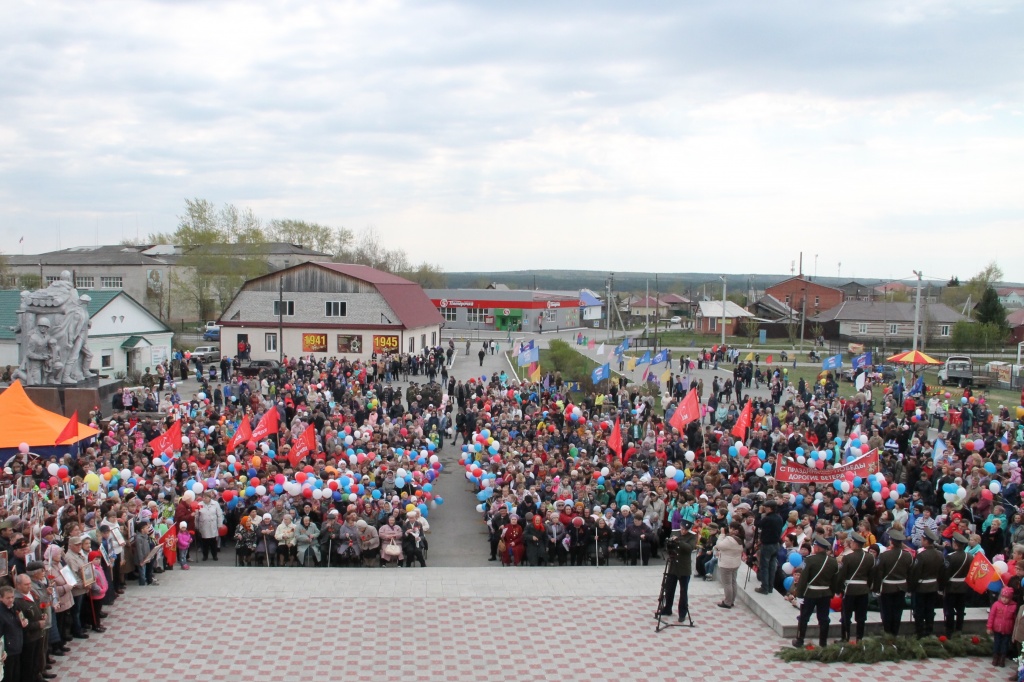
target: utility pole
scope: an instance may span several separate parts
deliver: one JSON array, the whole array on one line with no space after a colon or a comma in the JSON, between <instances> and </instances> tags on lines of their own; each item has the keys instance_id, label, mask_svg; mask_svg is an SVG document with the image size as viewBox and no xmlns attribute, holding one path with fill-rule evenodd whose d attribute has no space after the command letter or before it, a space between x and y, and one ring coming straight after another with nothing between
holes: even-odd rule
<instances>
[{"instance_id":1,"label":"utility pole","mask_svg":"<svg viewBox=\"0 0 1024 682\"><path fill-rule=\"evenodd\" d=\"M724 275L719 278L723 281L722 304L721 329L721 343L724 348L725 343L726 329L725 330L726 320L726 303L727 283L727 279Z\"/></svg>"},{"instance_id":2,"label":"utility pole","mask_svg":"<svg viewBox=\"0 0 1024 682\"><path fill-rule=\"evenodd\" d=\"M279 360L283 364L284 355L283 352L283 305L284 301L283 296L283 276L279 278L279 312L278 316L279 328L278 340Z\"/></svg>"},{"instance_id":3,"label":"utility pole","mask_svg":"<svg viewBox=\"0 0 1024 682\"><path fill-rule=\"evenodd\" d=\"M650 329L649 320L650 316L649 314L650 310L649 287L649 278L644 282L646 283L645 306L645 332L649 333Z\"/></svg>"},{"instance_id":4,"label":"utility pole","mask_svg":"<svg viewBox=\"0 0 1024 682\"><path fill-rule=\"evenodd\" d=\"M606 305L607 309L606 330L606 338L610 339L611 318L613 303L612 296L614 273L610 273L607 282L607 296Z\"/></svg>"},{"instance_id":5,"label":"utility pole","mask_svg":"<svg viewBox=\"0 0 1024 682\"><path fill-rule=\"evenodd\" d=\"M656 287L656 312L655 333L654 340L655 344L654 347L656 351L658 348L657 339L660 316L660 286L658 282L658 275L655 273Z\"/></svg>"},{"instance_id":6,"label":"utility pole","mask_svg":"<svg viewBox=\"0 0 1024 682\"><path fill-rule=\"evenodd\" d=\"M801 320L800 339L800 352L802 355L803 349L806 314L807 285L804 281L802 300Z\"/></svg>"},{"instance_id":7,"label":"utility pole","mask_svg":"<svg viewBox=\"0 0 1024 682\"><path fill-rule=\"evenodd\" d=\"M913 274L917 276L917 281L913 337L913 345L912 349L916 351L918 349L919 331L921 297L922 279L922 273L914 269Z\"/></svg>"}]
</instances>

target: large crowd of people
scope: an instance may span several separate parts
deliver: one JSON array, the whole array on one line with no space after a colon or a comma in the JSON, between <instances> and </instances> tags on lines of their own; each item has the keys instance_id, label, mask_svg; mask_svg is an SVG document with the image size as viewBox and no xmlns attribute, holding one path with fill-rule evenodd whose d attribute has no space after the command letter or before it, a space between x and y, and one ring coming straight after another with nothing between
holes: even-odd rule
<instances>
[{"instance_id":1,"label":"large crowd of people","mask_svg":"<svg viewBox=\"0 0 1024 682\"><path fill-rule=\"evenodd\" d=\"M77 638L103 633L102 620L129 583L158 586L162 571L191 570L193 562L231 560L244 567L427 565L431 510L445 501L434 490L446 441L464 468L466 483L488 532L489 558L504 565L601 566L616 562L635 566L674 557L669 539L692 537L696 577L723 582L722 608L733 608L743 561L756 569L761 591L784 594L800 607L802 628L819 604L808 567L832 559L848 584L830 583L828 596L868 594L843 608L844 636L861 638L863 602L877 600L890 619L898 600L884 595L915 588L917 557L935 548L946 567L956 552L989 556L1019 606L1024 563L1024 524L1021 508L1020 425L970 392L909 394L902 383L866 385L845 397L835 376L791 383L785 371L718 352L701 354L657 387L604 381L593 391L572 394L557 373L525 384L501 372L462 380L448 375L454 343L412 356L375 357L369 360L290 358L281 370L241 378L227 362L216 377L196 366L200 390L183 397L174 381L188 358L158 369L141 396L121 394L112 415L91 415L101 435L75 457L46 462L23 452L7 463L0 551L8 551L9 587L1 613L11 680L44 675L48 657L66 655ZM786 485L773 477L780 465L827 472L874 451L879 457L870 475L840 477L830 484ZM906 553L909 585L893 583L877 566ZM944 632L952 636L962 624L963 598L953 598ZM744 397L753 381L766 383L766 397ZM944 424L936 439L929 428L940 405ZM722 372L706 386L696 364ZM923 612L917 634L928 636L934 627ZM846 575L852 556L870 568ZM672 574L689 581L688 560ZM922 611L935 599L915 599ZM392 383L411 380L404 392Z\"/></svg>"}]
</instances>

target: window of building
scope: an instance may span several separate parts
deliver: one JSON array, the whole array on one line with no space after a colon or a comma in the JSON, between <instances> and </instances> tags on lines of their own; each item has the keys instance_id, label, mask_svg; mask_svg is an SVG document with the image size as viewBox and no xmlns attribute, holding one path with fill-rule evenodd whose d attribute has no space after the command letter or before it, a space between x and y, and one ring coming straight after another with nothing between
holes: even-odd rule
<instances>
[{"instance_id":1,"label":"window of building","mask_svg":"<svg viewBox=\"0 0 1024 682\"><path fill-rule=\"evenodd\" d=\"M819 307L820 303L820 298L819 296L815 296L814 302L814 306L817 307Z\"/></svg>"},{"instance_id":2,"label":"window of building","mask_svg":"<svg viewBox=\"0 0 1024 682\"><path fill-rule=\"evenodd\" d=\"M791 295L786 295L785 298L785 302L787 305L791 305Z\"/></svg>"},{"instance_id":3,"label":"window of building","mask_svg":"<svg viewBox=\"0 0 1024 682\"><path fill-rule=\"evenodd\" d=\"M712 318L707 318L709 322L708 323L708 329L712 332L716 331L717 327L717 318L711 317Z\"/></svg>"},{"instance_id":4,"label":"window of building","mask_svg":"<svg viewBox=\"0 0 1024 682\"><path fill-rule=\"evenodd\" d=\"M858 333L861 335L866 335L868 332L868 324L866 323L859 323L858 326Z\"/></svg>"},{"instance_id":5,"label":"window of building","mask_svg":"<svg viewBox=\"0 0 1024 682\"><path fill-rule=\"evenodd\" d=\"M330 317L342 317L347 316L347 302L343 301L327 301L325 308L325 316Z\"/></svg>"},{"instance_id":6,"label":"window of building","mask_svg":"<svg viewBox=\"0 0 1024 682\"><path fill-rule=\"evenodd\" d=\"M558 310L556 309L544 310L544 317L545 321L552 322L557 321L557 316Z\"/></svg>"},{"instance_id":7,"label":"window of building","mask_svg":"<svg viewBox=\"0 0 1024 682\"><path fill-rule=\"evenodd\" d=\"M52 284L60 279L60 277L58 276L46 275L45 280L46 284L48 285Z\"/></svg>"},{"instance_id":8,"label":"window of building","mask_svg":"<svg viewBox=\"0 0 1024 682\"><path fill-rule=\"evenodd\" d=\"M278 346L278 337L277 333L265 333L265 352L277 352Z\"/></svg>"},{"instance_id":9,"label":"window of building","mask_svg":"<svg viewBox=\"0 0 1024 682\"><path fill-rule=\"evenodd\" d=\"M100 354L101 356L101 369L113 369L113 349L103 349Z\"/></svg>"},{"instance_id":10,"label":"window of building","mask_svg":"<svg viewBox=\"0 0 1024 682\"><path fill-rule=\"evenodd\" d=\"M290 300L281 301L276 299L273 303L273 316L294 316L294 301Z\"/></svg>"},{"instance_id":11,"label":"window of building","mask_svg":"<svg viewBox=\"0 0 1024 682\"><path fill-rule=\"evenodd\" d=\"M408 348L408 352L410 353L414 353L415 351L415 337L410 335L409 339Z\"/></svg>"},{"instance_id":12,"label":"window of building","mask_svg":"<svg viewBox=\"0 0 1024 682\"><path fill-rule=\"evenodd\" d=\"M895 323L893 323L889 325L889 334L892 335L897 335L899 332L899 325Z\"/></svg>"},{"instance_id":13,"label":"window of building","mask_svg":"<svg viewBox=\"0 0 1024 682\"><path fill-rule=\"evenodd\" d=\"M443 318L447 322L455 322L457 319L457 309L455 308L445 307L447 308L441 308L439 309Z\"/></svg>"},{"instance_id":14,"label":"window of building","mask_svg":"<svg viewBox=\"0 0 1024 682\"><path fill-rule=\"evenodd\" d=\"M950 325L941 325L939 328L939 335L945 337L950 336Z\"/></svg>"},{"instance_id":15,"label":"window of building","mask_svg":"<svg viewBox=\"0 0 1024 682\"><path fill-rule=\"evenodd\" d=\"M431 332L431 345L432 347L437 345L437 332Z\"/></svg>"},{"instance_id":16,"label":"window of building","mask_svg":"<svg viewBox=\"0 0 1024 682\"><path fill-rule=\"evenodd\" d=\"M123 288L123 278L119 276L101 276L100 281L100 287L106 289L119 289Z\"/></svg>"},{"instance_id":17,"label":"window of building","mask_svg":"<svg viewBox=\"0 0 1024 682\"><path fill-rule=\"evenodd\" d=\"M467 322L484 322L485 317L488 309L473 308L469 308L467 312Z\"/></svg>"},{"instance_id":18,"label":"window of building","mask_svg":"<svg viewBox=\"0 0 1024 682\"><path fill-rule=\"evenodd\" d=\"M76 288L85 289L92 289L95 285L95 278L92 276L76 276L75 280L75 284Z\"/></svg>"}]
</instances>

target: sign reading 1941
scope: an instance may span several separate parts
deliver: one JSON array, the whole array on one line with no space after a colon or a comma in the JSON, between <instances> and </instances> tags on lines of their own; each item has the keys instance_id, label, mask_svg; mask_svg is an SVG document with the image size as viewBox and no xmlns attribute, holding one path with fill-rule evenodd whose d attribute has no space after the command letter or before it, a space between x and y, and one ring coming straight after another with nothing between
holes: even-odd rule
<instances>
[{"instance_id":1,"label":"sign reading 1941","mask_svg":"<svg viewBox=\"0 0 1024 682\"><path fill-rule=\"evenodd\" d=\"M320 333L303 333L302 338L302 353L327 353L327 335Z\"/></svg>"}]
</instances>

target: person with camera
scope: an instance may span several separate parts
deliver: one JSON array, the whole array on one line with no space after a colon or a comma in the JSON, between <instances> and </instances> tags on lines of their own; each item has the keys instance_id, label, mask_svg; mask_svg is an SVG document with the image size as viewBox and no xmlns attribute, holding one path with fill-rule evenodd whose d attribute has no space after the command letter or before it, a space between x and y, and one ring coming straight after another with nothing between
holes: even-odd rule
<instances>
[{"instance_id":1,"label":"person with camera","mask_svg":"<svg viewBox=\"0 0 1024 682\"><path fill-rule=\"evenodd\" d=\"M760 508L761 517L756 523L760 538L761 545L758 553L758 567L761 586L754 591L765 595L772 595L775 576L778 569L778 557L784 521L777 511L777 502L769 498Z\"/></svg>"},{"instance_id":2,"label":"person with camera","mask_svg":"<svg viewBox=\"0 0 1024 682\"><path fill-rule=\"evenodd\" d=\"M696 547L699 533L692 524L684 520L682 529L678 534L674 532L666 544L668 566L666 568L665 583L663 587L664 595L659 615L668 616L672 614L672 606L678 585L679 590L678 621L683 622L688 616L688 592L689 582L692 575L692 554Z\"/></svg>"},{"instance_id":3,"label":"person with camera","mask_svg":"<svg viewBox=\"0 0 1024 682\"><path fill-rule=\"evenodd\" d=\"M734 606L737 587L737 577L739 569L742 564L743 542L743 531L738 523L733 523L727 528L723 527L720 531L720 536L714 548L714 553L718 561L718 568L723 590L723 600L717 606L728 609Z\"/></svg>"},{"instance_id":4,"label":"person with camera","mask_svg":"<svg viewBox=\"0 0 1024 682\"><path fill-rule=\"evenodd\" d=\"M856 644L864 638L871 575L875 562L873 556L864 550L867 538L854 531L848 540L849 550L843 554L838 582L839 586L843 588L843 596L841 641L850 642L852 621L856 619L856 637L851 641Z\"/></svg>"},{"instance_id":5,"label":"person with camera","mask_svg":"<svg viewBox=\"0 0 1024 682\"><path fill-rule=\"evenodd\" d=\"M797 596L803 599L798 619L798 637L792 641L793 647L803 648L807 629L811 614L816 613L819 630L819 647L825 647L827 643L830 621L829 617L830 601L835 589L839 568L837 561L831 554L831 541L821 536L816 536L813 543L813 554L806 560L797 587Z\"/></svg>"}]
</instances>

